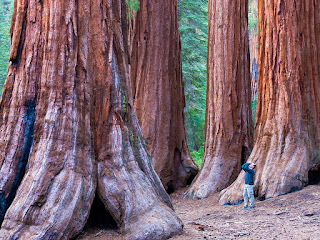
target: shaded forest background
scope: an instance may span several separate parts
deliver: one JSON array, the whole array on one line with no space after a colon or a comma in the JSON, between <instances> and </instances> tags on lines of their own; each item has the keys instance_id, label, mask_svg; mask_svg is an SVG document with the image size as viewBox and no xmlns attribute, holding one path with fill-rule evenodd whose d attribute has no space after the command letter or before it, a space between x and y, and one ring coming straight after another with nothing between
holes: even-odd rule
<instances>
[{"instance_id":1,"label":"shaded forest background","mask_svg":"<svg viewBox=\"0 0 320 240\"><path fill-rule=\"evenodd\" d=\"M8 63L10 48L10 36L9 32L10 28L11 18L13 7L14 0L0 0L0 53L0 93L2 93L3 84L4 84L6 76L8 71L7 66L8 68Z\"/></svg>"},{"instance_id":2,"label":"shaded forest background","mask_svg":"<svg viewBox=\"0 0 320 240\"><path fill-rule=\"evenodd\" d=\"M184 86L186 102L185 113L185 124L188 144L192 157L198 166L201 167L204 151L204 128L206 103L207 53L208 19L208 5L207 0L179 0L179 28L181 37L182 51L182 63ZM0 91L1 94L3 86L7 74L9 53L10 49L10 36L9 32L14 0L0 0ZM251 50L258 47L256 41L251 41L258 33L258 27L257 8L249 1L249 38L251 46ZM253 94L252 98L253 118L255 118L256 98L256 73L257 69L256 60L251 57L252 83Z\"/></svg>"}]
</instances>

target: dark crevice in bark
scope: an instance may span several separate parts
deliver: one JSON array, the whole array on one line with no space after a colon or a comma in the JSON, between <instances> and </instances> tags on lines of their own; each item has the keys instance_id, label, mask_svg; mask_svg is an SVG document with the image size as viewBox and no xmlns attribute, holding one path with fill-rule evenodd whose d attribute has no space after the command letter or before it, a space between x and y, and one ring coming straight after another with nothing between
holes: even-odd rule
<instances>
[{"instance_id":1,"label":"dark crevice in bark","mask_svg":"<svg viewBox=\"0 0 320 240\"><path fill-rule=\"evenodd\" d=\"M174 192L173 182L174 181L170 180L167 185L167 190L166 190L168 194L170 194Z\"/></svg>"},{"instance_id":2,"label":"dark crevice in bark","mask_svg":"<svg viewBox=\"0 0 320 240\"><path fill-rule=\"evenodd\" d=\"M181 151L177 148L175 148L174 153L174 163L173 161L174 167L171 179L172 179L168 184L168 188L167 192L170 194L171 193L180 186L185 186L185 185L184 181L182 184L182 178L180 181L179 176L179 167L182 163L183 164L181 155Z\"/></svg>"},{"instance_id":3,"label":"dark crevice in bark","mask_svg":"<svg viewBox=\"0 0 320 240\"><path fill-rule=\"evenodd\" d=\"M181 186L187 186L191 184L197 173L197 169L196 171L193 167L184 166L184 170L186 175L186 177L182 179L179 179L180 176L179 171L181 167L183 164L182 154L180 150L177 148L175 148L174 153L174 171L172 172L172 176L170 181L168 182L167 187L167 193L170 194L172 193Z\"/></svg>"},{"instance_id":4,"label":"dark crevice in bark","mask_svg":"<svg viewBox=\"0 0 320 240\"><path fill-rule=\"evenodd\" d=\"M106 209L106 208L103 203L98 196L97 192L94 199L94 200L92 204L90 214L86 224L84 228L85 230L89 228L94 228L96 227L104 229L118 229L117 223L116 222L111 215Z\"/></svg>"},{"instance_id":5,"label":"dark crevice in bark","mask_svg":"<svg viewBox=\"0 0 320 240\"><path fill-rule=\"evenodd\" d=\"M19 33L18 29L16 33L15 27L15 23L14 25L12 21L11 29L12 27L13 29L13 33L10 33L12 39L11 40L11 46L9 58L9 61L12 61L13 64L17 64L21 59L20 55L21 55L23 48L22 46L24 46L25 35L20 33L25 32L26 26L26 22L20 20L24 19L25 15L25 10L27 9L27 3L23 3L26 5L24 8L26 8L20 12L19 9L17 15L14 15L13 18L17 18L18 20L16 21L21 21L21 29Z\"/></svg>"},{"instance_id":6,"label":"dark crevice in bark","mask_svg":"<svg viewBox=\"0 0 320 240\"><path fill-rule=\"evenodd\" d=\"M241 157L241 167L245 162L246 164L246 162L250 155L250 152L248 148L244 146L242 146Z\"/></svg>"},{"instance_id":7,"label":"dark crevice in bark","mask_svg":"<svg viewBox=\"0 0 320 240\"><path fill-rule=\"evenodd\" d=\"M11 204L16 194L18 188L21 182L24 175L30 152L33 143L34 133L35 112L35 108L36 104L34 99L30 99L25 102L25 111L24 122L23 139L24 137L23 146L19 159L17 167L17 171L12 185L9 193L7 197L5 193L0 193L0 225L4 218L5 214L7 210Z\"/></svg>"},{"instance_id":8,"label":"dark crevice in bark","mask_svg":"<svg viewBox=\"0 0 320 240\"><path fill-rule=\"evenodd\" d=\"M315 185L320 184L320 165L314 168L310 169L308 173L309 185Z\"/></svg>"},{"instance_id":9,"label":"dark crevice in bark","mask_svg":"<svg viewBox=\"0 0 320 240\"><path fill-rule=\"evenodd\" d=\"M195 179L196 175L195 173L194 175L190 176L186 181L186 186L187 186L191 185L192 181ZM193 171L193 169L190 170Z\"/></svg>"},{"instance_id":10,"label":"dark crevice in bark","mask_svg":"<svg viewBox=\"0 0 320 240\"><path fill-rule=\"evenodd\" d=\"M21 61L21 57L20 56L22 51L22 47L24 44L24 39L22 39L26 36L25 35L21 35L20 38L18 47L16 55L14 59L9 59L13 62L11 63L17 64L19 60L20 61ZM25 27L25 22L23 22L22 27L22 32L24 31Z\"/></svg>"},{"instance_id":11,"label":"dark crevice in bark","mask_svg":"<svg viewBox=\"0 0 320 240\"><path fill-rule=\"evenodd\" d=\"M197 169L196 171L193 167L185 166L184 170L186 175L188 176L183 179L183 182L180 178L179 180L179 171L183 163L181 154L182 154L180 150L177 148L175 148L174 153L174 170L175 170L172 174L172 178L167 184L167 193L170 194L172 193L181 186L189 186L197 175Z\"/></svg>"}]
</instances>

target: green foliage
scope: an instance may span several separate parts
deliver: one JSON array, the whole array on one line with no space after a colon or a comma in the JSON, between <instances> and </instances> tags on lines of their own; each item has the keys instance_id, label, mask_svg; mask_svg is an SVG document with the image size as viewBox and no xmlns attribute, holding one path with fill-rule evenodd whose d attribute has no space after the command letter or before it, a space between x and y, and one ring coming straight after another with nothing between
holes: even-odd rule
<instances>
[{"instance_id":1,"label":"green foliage","mask_svg":"<svg viewBox=\"0 0 320 240\"><path fill-rule=\"evenodd\" d=\"M8 67L8 63L10 48L10 36L9 32L10 28L11 16L13 9L13 0L0 0L0 95L2 92L3 85L7 75Z\"/></svg>"},{"instance_id":2,"label":"green foliage","mask_svg":"<svg viewBox=\"0 0 320 240\"><path fill-rule=\"evenodd\" d=\"M194 150L190 152L192 158L199 168L200 170L203 161L204 149L203 145L198 151Z\"/></svg>"},{"instance_id":3,"label":"green foliage","mask_svg":"<svg viewBox=\"0 0 320 240\"><path fill-rule=\"evenodd\" d=\"M139 0L126 0L126 1L129 11L138 11L140 7L140 3Z\"/></svg>"},{"instance_id":4,"label":"green foliage","mask_svg":"<svg viewBox=\"0 0 320 240\"><path fill-rule=\"evenodd\" d=\"M185 123L188 145L190 149L191 155L198 165L201 166L203 156L204 136L205 111L206 107L206 80L207 70L206 66L207 50L208 22L208 5L207 0L179 0L179 28L181 37L182 53L182 65L185 93L186 100L185 117Z\"/></svg>"},{"instance_id":5,"label":"green foliage","mask_svg":"<svg viewBox=\"0 0 320 240\"><path fill-rule=\"evenodd\" d=\"M125 113L126 113L127 109L126 110L127 104L126 96L124 94L122 97L122 112Z\"/></svg>"},{"instance_id":6,"label":"green foliage","mask_svg":"<svg viewBox=\"0 0 320 240\"><path fill-rule=\"evenodd\" d=\"M128 9L128 17L131 18L132 18L133 15L132 14L133 12L137 12L139 10L140 6L140 1L138 0L126 0L126 2Z\"/></svg>"},{"instance_id":7,"label":"green foliage","mask_svg":"<svg viewBox=\"0 0 320 240\"><path fill-rule=\"evenodd\" d=\"M251 5L251 0L249 0L249 9L248 22L248 26L249 30L251 33L252 34L258 34L258 13L256 8L252 8Z\"/></svg>"},{"instance_id":8,"label":"green foliage","mask_svg":"<svg viewBox=\"0 0 320 240\"><path fill-rule=\"evenodd\" d=\"M257 100L257 96L252 102L252 113L253 121L255 124L256 114L256 110Z\"/></svg>"}]
</instances>

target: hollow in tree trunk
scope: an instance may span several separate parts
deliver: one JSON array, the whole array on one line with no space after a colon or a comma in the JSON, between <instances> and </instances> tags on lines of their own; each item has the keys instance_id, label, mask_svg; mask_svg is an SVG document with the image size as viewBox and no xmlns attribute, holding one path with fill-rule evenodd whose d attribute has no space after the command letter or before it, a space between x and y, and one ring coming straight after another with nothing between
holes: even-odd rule
<instances>
[{"instance_id":1,"label":"hollow in tree trunk","mask_svg":"<svg viewBox=\"0 0 320 240\"><path fill-rule=\"evenodd\" d=\"M306 1L259 0L259 55L257 115L255 129L255 145L249 161L256 162L257 166L255 177L255 195L263 199L291 192L302 188L308 184L314 173L319 174L320 166L320 74L320 10L320 6L317 0ZM242 198L241 190L244 180L244 173L241 173L235 182L227 189L222 192L220 201L222 204L239 202Z\"/></svg>"},{"instance_id":2,"label":"hollow in tree trunk","mask_svg":"<svg viewBox=\"0 0 320 240\"><path fill-rule=\"evenodd\" d=\"M185 195L186 197L196 199L201 199L221 190L230 185L236 178L240 171L241 164L246 161L251 151L253 140L253 128L251 112L251 96L249 66L248 17L248 2L245 0L230 1L220 0L219 1L209 0L209 10L208 63L207 94L205 132L205 148L204 159L200 172Z\"/></svg>"},{"instance_id":3,"label":"hollow in tree trunk","mask_svg":"<svg viewBox=\"0 0 320 240\"><path fill-rule=\"evenodd\" d=\"M170 192L180 187L190 183L197 173L198 169L191 157L187 144L184 123L184 114L185 100L183 83L182 78L181 55L181 45L178 24L178 17L177 0L170 0L154 1L140 0L140 9L133 17L130 31L131 53L131 66L130 73L133 91L134 107L151 155L153 165L165 188Z\"/></svg>"},{"instance_id":4,"label":"hollow in tree trunk","mask_svg":"<svg viewBox=\"0 0 320 240\"><path fill-rule=\"evenodd\" d=\"M96 193L128 239L159 239L168 237L172 234L181 231L182 223L173 211L170 200L152 166L133 108L128 70L127 24L125 1L117 0L107 1L103 0L85 1L47 0L43 1L25 0L16 0L12 24L12 40L9 71L0 105L1 117L0 172L0 198L2 223L0 233L0 239L70 239L79 233L86 223Z\"/></svg>"}]
</instances>

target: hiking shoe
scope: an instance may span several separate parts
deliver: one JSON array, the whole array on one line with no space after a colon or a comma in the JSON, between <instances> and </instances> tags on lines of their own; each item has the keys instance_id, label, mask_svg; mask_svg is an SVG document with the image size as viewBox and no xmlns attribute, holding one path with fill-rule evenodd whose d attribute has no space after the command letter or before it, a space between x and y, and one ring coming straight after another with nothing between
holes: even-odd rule
<instances>
[{"instance_id":1,"label":"hiking shoe","mask_svg":"<svg viewBox=\"0 0 320 240\"><path fill-rule=\"evenodd\" d=\"M249 207L245 206L241 209L243 210L247 210L248 208Z\"/></svg>"},{"instance_id":2,"label":"hiking shoe","mask_svg":"<svg viewBox=\"0 0 320 240\"><path fill-rule=\"evenodd\" d=\"M253 209L253 208L254 207L250 206L246 209L250 210Z\"/></svg>"}]
</instances>

